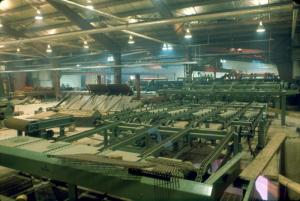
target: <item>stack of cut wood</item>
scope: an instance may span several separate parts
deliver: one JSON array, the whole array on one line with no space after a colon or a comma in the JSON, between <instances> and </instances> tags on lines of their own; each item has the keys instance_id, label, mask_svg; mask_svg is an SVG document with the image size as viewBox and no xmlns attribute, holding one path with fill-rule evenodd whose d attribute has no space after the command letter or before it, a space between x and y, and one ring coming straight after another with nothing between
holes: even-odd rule
<instances>
[{"instance_id":1,"label":"stack of cut wood","mask_svg":"<svg viewBox=\"0 0 300 201\"><path fill-rule=\"evenodd\" d=\"M132 109L136 108L142 104L142 102L141 101L133 100L134 96L121 96L123 95L118 96L96 95L70 95L59 107L59 111L66 114L72 114L70 113L74 114L72 115L83 114L91 115L98 111L101 114L107 114L122 111L128 109Z\"/></svg>"}]
</instances>

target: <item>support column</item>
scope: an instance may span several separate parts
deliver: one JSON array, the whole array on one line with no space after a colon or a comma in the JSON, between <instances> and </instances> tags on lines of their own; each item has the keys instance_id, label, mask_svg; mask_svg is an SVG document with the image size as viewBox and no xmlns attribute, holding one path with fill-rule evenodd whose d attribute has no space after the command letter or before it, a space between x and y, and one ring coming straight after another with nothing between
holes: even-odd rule
<instances>
[{"instance_id":1,"label":"support column","mask_svg":"<svg viewBox=\"0 0 300 201\"><path fill-rule=\"evenodd\" d=\"M5 96L4 83L1 73L0 76L0 97L4 97Z\"/></svg>"},{"instance_id":2,"label":"support column","mask_svg":"<svg viewBox=\"0 0 300 201\"><path fill-rule=\"evenodd\" d=\"M99 75L97 75L97 84L101 84L102 83L101 74Z\"/></svg>"},{"instance_id":3,"label":"support column","mask_svg":"<svg viewBox=\"0 0 300 201\"><path fill-rule=\"evenodd\" d=\"M114 78L114 84L121 84L122 79L121 78L121 67L115 67L113 68ZM115 65L121 65L121 53L119 52L115 53L114 52L113 58L114 56Z\"/></svg>"},{"instance_id":4,"label":"support column","mask_svg":"<svg viewBox=\"0 0 300 201\"><path fill-rule=\"evenodd\" d=\"M280 103L280 97L276 97L275 102L275 107L276 111L275 114L275 118L278 118L279 117Z\"/></svg>"},{"instance_id":5,"label":"support column","mask_svg":"<svg viewBox=\"0 0 300 201\"><path fill-rule=\"evenodd\" d=\"M54 89L54 93L57 100L58 99L61 97L60 84L60 72L58 71L52 71L52 84ZM58 61L54 60L52 62L52 67L54 68L58 68L59 66Z\"/></svg>"},{"instance_id":6,"label":"support column","mask_svg":"<svg viewBox=\"0 0 300 201\"><path fill-rule=\"evenodd\" d=\"M233 138L234 142L233 147L233 151L234 155L238 154L240 150L240 143L239 134L235 132Z\"/></svg>"},{"instance_id":7,"label":"support column","mask_svg":"<svg viewBox=\"0 0 300 201\"><path fill-rule=\"evenodd\" d=\"M136 93L137 95L136 96L137 100L140 100L140 93L141 95L140 90L140 74L136 74L135 77L135 83Z\"/></svg>"},{"instance_id":8,"label":"support column","mask_svg":"<svg viewBox=\"0 0 300 201\"><path fill-rule=\"evenodd\" d=\"M263 149L263 148L265 145L265 127L266 125L264 121L262 121L259 123L258 130L258 140L257 149L259 150Z\"/></svg>"},{"instance_id":9,"label":"support column","mask_svg":"<svg viewBox=\"0 0 300 201\"><path fill-rule=\"evenodd\" d=\"M183 67L185 68L184 73L185 71L185 77L189 83L192 79L192 71L193 73L192 68L193 67L189 64L187 64ZM186 50L186 61L190 61L191 59L191 55L190 50L188 47Z\"/></svg>"},{"instance_id":10,"label":"support column","mask_svg":"<svg viewBox=\"0 0 300 201\"><path fill-rule=\"evenodd\" d=\"M286 94L282 94L281 97L281 125L284 126L286 122Z\"/></svg>"}]
</instances>

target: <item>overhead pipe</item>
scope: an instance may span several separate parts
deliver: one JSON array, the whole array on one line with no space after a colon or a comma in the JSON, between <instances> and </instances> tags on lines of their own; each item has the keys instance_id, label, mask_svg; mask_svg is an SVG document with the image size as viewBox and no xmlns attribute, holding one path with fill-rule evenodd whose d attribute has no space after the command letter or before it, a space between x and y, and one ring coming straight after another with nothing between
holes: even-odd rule
<instances>
[{"instance_id":1,"label":"overhead pipe","mask_svg":"<svg viewBox=\"0 0 300 201\"><path fill-rule=\"evenodd\" d=\"M65 33L42 36L31 38L23 39L12 41L6 41L0 42L0 45L10 45L22 43L28 43L37 41L46 42L50 42L47 40L53 40L57 39L75 37L81 35L101 33L106 33L124 30L129 30L137 28L141 28L159 26L170 24L182 23L191 21L204 20L210 20L223 18L234 17L242 15L259 14L275 12L289 11L293 11L293 4L289 3L288 4L274 5L263 6L259 6L252 8L222 12L203 14L186 16L168 19L157 20L148 22L136 23L115 26L103 28L97 28L89 30L85 30L69 32Z\"/></svg>"},{"instance_id":2,"label":"overhead pipe","mask_svg":"<svg viewBox=\"0 0 300 201\"><path fill-rule=\"evenodd\" d=\"M79 4L75 2L67 0L54 0L60 3L63 2L80 8L89 10L107 18L110 18L120 22L120 21L124 23L128 23L127 20L124 19L113 15L108 13L104 12L91 8L88 7L84 5Z\"/></svg>"},{"instance_id":3,"label":"overhead pipe","mask_svg":"<svg viewBox=\"0 0 300 201\"><path fill-rule=\"evenodd\" d=\"M99 10L91 8L89 8L85 6L75 2L67 0L54 0L58 2L63 2L80 8L90 10L88 11L94 12L104 17L115 20L122 23L123 24L128 24L128 22L127 20L116 16ZM126 30L121 30L122 32L136 36L142 38L156 42L161 43L167 43L172 45L176 45L165 41L164 41L142 34ZM110 25L107 26L111 27Z\"/></svg>"},{"instance_id":4,"label":"overhead pipe","mask_svg":"<svg viewBox=\"0 0 300 201\"><path fill-rule=\"evenodd\" d=\"M74 68L74 66L70 66L57 68L45 68L33 69L13 70L0 71L0 74L19 73L28 72L32 72L51 71L68 71L81 70L98 69L111 68L128 67L132 68L143 67L151 67L154 65L172 65L170 66L179 65L192 64L196 64L198 63L194 61L188 62L184 62L179 61L181 62L169 62L149 63L138 63L118 65L99 65L83 67L78 67Z\"/></svg>"}]
</instances>

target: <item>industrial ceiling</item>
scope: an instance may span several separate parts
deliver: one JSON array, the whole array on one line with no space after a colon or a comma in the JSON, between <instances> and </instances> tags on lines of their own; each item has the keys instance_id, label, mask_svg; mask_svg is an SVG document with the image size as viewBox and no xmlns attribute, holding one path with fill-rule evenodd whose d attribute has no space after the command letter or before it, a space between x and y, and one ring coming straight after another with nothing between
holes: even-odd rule
<instances>
[{"instance_id":1,"label":"industrial ceiling","mask_svg":"<svg viewBox=\"0 0 300 201\"><path fill-rule=\"evenodd\" d=\"M2 26L1 31L0 48L1 65L5 65L7 69L44 67L50 64L52 60L56 60L60 63L61 67L77 65L84 60L97 64L105 62L106 57L117 52L129 55L124 62L149 61L162 61L162 58L158 56L164 46L172 47L177 53L168 57L179 61L186 59L186 49L192 50L191 60L204 60L208 62L213 62L221 56L233 57L243 59L257 59L268 62L273 62L272 58L278 58L278 49L285 51L292 38L297 31L297 24L299 20L297 9L297 5L290 0L175 0L77 0L73 1L65 0L4 0L0 6L0 15ZM260 21L267 30L263 33L256 33ZM191 32L192 38L186 39L187 30Z\"/></svg>"}]
</instances>

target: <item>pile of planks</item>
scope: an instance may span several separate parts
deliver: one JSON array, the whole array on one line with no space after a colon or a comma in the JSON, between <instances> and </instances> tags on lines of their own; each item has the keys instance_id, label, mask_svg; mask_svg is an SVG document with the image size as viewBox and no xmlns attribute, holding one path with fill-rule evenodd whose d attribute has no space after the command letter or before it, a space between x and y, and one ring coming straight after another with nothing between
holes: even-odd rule
<instances>
[{"instance_id":1,"label":"pile of planks","mask_svg":"<svg viewBox=\"0 0 300 201\"><path fill-rule=\"evenodd\" d=\"M71 114L83 114L89 115L93 114L97 112L101 114L107 114L122 111L128 109L132 109L136 108L142 104L142 103L143 102L132 99L135 97L131 96L125 96L119 95L121 96L111 95L112 96L104 95L83 95L73 94L75 95L70 95L61 105L60 103L59 109L60 113Z\"/></svg>"}]
</instances>

